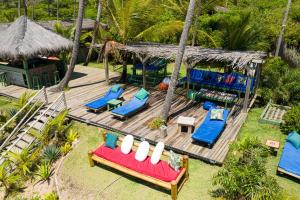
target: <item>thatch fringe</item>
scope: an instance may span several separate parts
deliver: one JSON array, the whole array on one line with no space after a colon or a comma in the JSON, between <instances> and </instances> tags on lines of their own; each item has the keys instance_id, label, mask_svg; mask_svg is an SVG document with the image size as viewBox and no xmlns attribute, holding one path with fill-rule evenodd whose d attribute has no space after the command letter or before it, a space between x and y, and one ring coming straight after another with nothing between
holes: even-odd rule
<instances>
[{"instance_id":1,"label":"thatch fringe","mask_svg":"<svg viewBox=\"0 0 300 200\"><path fill-rule=\"evenodd\" d=\"M64 50L70 50L74 44L69 40L51 31L46 29L38 24L28 19L24 16L22 16L19 18L9 26L3 30L1 30L0 39L0 59L5 60L18 60L27 59L39 56L45 56L58 53Z\"/></svg>"},{"instance_id":2,"label":"thatch fringe","mask_svg":"<svg viewBox=\"0 0 300 200\"><path fill-rule=\"evenodd\" d=\"M239 69L244 69L249 66L252 61L260 61L267 57L267 54L263 52L245 51L232 51L221 49L211 49L199 47L187 46L185 52L184 56L183 61L191 67L195 66L198 63L203 62L223 62L233 66ZM124 51L138 55L139 57L158 58L162 58L166 59L170 61L175 61L176 55L179 46L173 45L146 43L136 44L116 47L121 51Z\"/></svg>"}]
</instances>

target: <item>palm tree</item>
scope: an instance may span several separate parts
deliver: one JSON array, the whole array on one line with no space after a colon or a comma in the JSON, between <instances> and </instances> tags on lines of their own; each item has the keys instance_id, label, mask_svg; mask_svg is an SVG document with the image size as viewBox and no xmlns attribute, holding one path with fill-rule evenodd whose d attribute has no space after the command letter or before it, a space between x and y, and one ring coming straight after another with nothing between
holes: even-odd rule
<instances>
[{"instance_id":1,"label":"palm tree","mask_svg":"<svg viewBox=\"0 0 300 200\"><path fill-rule=\"evenodd\" d=\"M5 189L5 196L7 196L10 191L16 188L21 178L19 174L13 173L11 173L12 169L12 168L9 162L7 160L0 165L0 179L1 187L2 185Z\"/></svg>"},{"instance_id":2,"label":"palm tree","mask_svg":"<svg viewBox=\"0 0 300 200\"><path fill-rule=\"evenodd\" d=\"M99 26L101 14L101 0L99 0L98 3L97 10L97 14L95 22L94 27L93 35L91 44L90 45L88 54L86 60L84 64L84 66L87 66L90 60L93 50L94 45L96 40L97 34L98 32L99 34Z\"/></svg>"},{"instance_id":3,"label":"palm tree","mask_svg":"<svg viewBox=\"0 0 300 200\"><path fill-rule=\"evenodd\" d=\"M224 18L222 24L223 24L224 32L224 43L223 48L225 48L231 50L245 50L256 43L259 33L260 32L256 30L250 25L250 21L251 13L249 12L245 13L241 13L238 17L228 18L229 17Z\"/></svg>"},{"instance_id":4,"label":"palm tree","mask_svg":"<svg viewBox=\"0 0 300 200\"><path fill-rule=\"evenodd\" d=\"M79 48L80 39L82 27L83 17L85 4L85 0L79 0L79 4L78 15L76 22L76 26L75 37L72 54L69 67L64 77L60 83L52 88L52 91L61 91L68 86L68 84L71 78L71 76L74 70L77 59Z\"/></svg>"},{"instance_id":5,"label":"palm tree","mask_svg":"<svg viewBox=\"0 0 300 200\"><path fill-rule=\"evenodd\" d=\"M33 164L31 158L31 152L32 148L28 147L29 148L24 148L21 152L17 153L18 152L6 152L8 153L7 156L10 161L14 163L14 164L17 168L18 173L19 173L24 176L26 176L30 174L31 173L30 168L31 168Z\"/></svg>"},{"instance_id":6,"label":"palm tree","mask_svg":"<svg viewBox=\"0 0 300 200\"><path fill-rule=\"evenodd\" d=\"M18 17L22 16L21 15L21 0L18 0Z\"/></svg>"},{"instance_id":7,"label":"palm tree","mask_svg":"<svg viewBox=\"0 0 300 200\"><path fill-rule=\"evenodd\" d=\"M164 104L161 112L162 120L167 121L170 109L171 109L171 105L173 98L176 85L181 65L186 43L188 38L189 29L190 29L196 4L196 0L190 0L183 30L181 36L177 53L173 71L171 78L171 81L169 86Z\"/></svg>"}]
</instances>

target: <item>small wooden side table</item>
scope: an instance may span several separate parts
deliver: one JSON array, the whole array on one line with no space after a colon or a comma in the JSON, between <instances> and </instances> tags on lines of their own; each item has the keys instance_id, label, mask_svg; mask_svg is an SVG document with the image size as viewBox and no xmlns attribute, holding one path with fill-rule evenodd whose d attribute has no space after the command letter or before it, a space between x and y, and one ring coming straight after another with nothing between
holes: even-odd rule
<instances>
[{"instance_id":1,"label":"small wooden side table","mask_svg":"<svg viewBox=\"0 0 300 200\"><path fill-rule=\"evenodd\" d=\"M193 117L189 117L179 116L179 118L177 120L177 132L179 131L180 133L185 132L189 133L187 134L192 134L192 133L194 130L195 122L195 118ZM185 129L186 131L183 130Z\"/></svg>"},{"instance_id":2,"label":"small wooden side table","mask_svg":"<svg viewBox=\"0 0 300 200\"><path fill-rule=\"evenodd\" d=\"M277 152L278 152L280 146L280 142L272 140L267 140L266 143L266 145L270 148L271 152L272 155L277 156Z\"/></svg>"},{"instance_id":3,"label":"small wooden side table","mask_svg":"<svg viewBox=\"0 0 300 200\"><path fill-rule=\"evenodd\" d=\"M123 101L122 103L122 101L117 99L113 99L113 100L108 101L107 106L107 110L109 111L114 109L120 106L122 106Z\"/></svg>"}]
</instances>

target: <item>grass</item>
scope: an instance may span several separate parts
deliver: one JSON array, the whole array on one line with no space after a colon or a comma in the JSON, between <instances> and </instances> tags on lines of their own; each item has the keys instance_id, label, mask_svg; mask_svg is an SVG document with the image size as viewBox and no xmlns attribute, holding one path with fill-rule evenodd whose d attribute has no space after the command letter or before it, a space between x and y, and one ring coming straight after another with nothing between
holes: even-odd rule
<instances>
[{"instance_id":1,"label":"grass","mask_svg":"<svg viewBox=\"0 0 300 200\"><path fill-rule=\"evenodd\" d=\"M11 103L11 102L8 98L0 96L0 108L7 105Z\"/></svg>"},{"instance_id":2,"label":"grass","mask_svg":"<svg viewBox=\"0 0 300 200\"><path fill-rule=\"evenodd\" d=\"M140 199L142 194L144 200L161 199L170 199L169 193L164 192L150 184L132 178L106 168L96 166L90 168L87 158L87 154L88 150L96 148L100 142L101 138L96 127L76 122L74 126L80 134L80 141L75 149L71 151L69 155L64 162L62 168L62 172L64 177L72 182L72 185L80 188L81 193L91 194L93 199L103 199L107 200L114 199ZM256 108L251 110L247 120L240 132L238 140L241 140L247 137L258 137L263 143L268 139L273 139L281 142L281 148L278 157L270 156L268 159L267 168L269 173L277 179L280 185L284 190L289 199L300 199L299 183L284 177L276 176L276 169L280 156L281 150L283 146L286 135L282 134L277 126L257 123L263 108ZM198 160L190 159L190 178L179 194L179 199L212 199L209 192L213 189L212 182L212 177L220 168L220 167L207 164Z\"/></svg>"}]
</instances>

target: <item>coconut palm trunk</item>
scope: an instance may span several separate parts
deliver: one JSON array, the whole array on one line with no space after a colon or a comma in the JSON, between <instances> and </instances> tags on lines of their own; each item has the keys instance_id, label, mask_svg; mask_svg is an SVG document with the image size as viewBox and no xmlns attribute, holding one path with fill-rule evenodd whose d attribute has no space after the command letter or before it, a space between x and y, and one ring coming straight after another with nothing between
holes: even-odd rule
<instances>
[{"instance_id":1,"label":"coconut palm trunk","mask_svg":"<svg viewBox=\"0 0 300 200\"><path fill-rule=\"evenodd\" d=\"M275 56L278 56L279 54L279 52L281 48L283 37L285 30L288 18L289 11L291 6L292 1L290 0L288 0L287 6L285 12L282 24L280 33L278 38L276 47Z\"/></svg>"},{"instance_id":2,"label":"coconut palm trunk","mask_svg":"<svg viewBox=\"0 0 300 200\"><path fill-rule=\"evenodd\" d=\"M195 15L194 24L193 34L192 41L192 46L196 45L195 44L197 34L198 24L198 18L200 14L201 16L202 4L202 0L198 0L197 10Z\"/></svg>"},{"instance_id":3,"label":"coconut palm trunk","mask_svg":"<svg viewBox=\"0 0 300 200\"><path fill-rule=\"evenodd\" d=\"M93 50L95 44L98 31L99 27L100 20L101 14L101 0L98 1L97 14L94 26L92 41L90 45L88 54L86 60L84 64L84 66L87 66L90 60Z\"/></svg>"},{"instance_id":4,"label":"coconut palm trunk","mask_svg":"<svg viewBox=\"0 0 300 200\"><path fill-rule=\"evenodd\" d=\"M22 16L21 15L21 0L18 0L18 17Z\"/></svg>"},{"instance_id":5,"label":"coconut palm trunk","mask_svg":"<svg viewBox=\"0 0 300 200\"><path fill-rule=\"evenodd\" d=\"M59 19L59 0L57 0L56 4L57 3L56 7L57 5L57 14L56 12L57 22Z\"/></svg>"},{"instance_id":6,"label":"coconut palm trunk","mask_svg":"<svg viewBox=\"0 0 300 200\"><path fill-rule=\"evenodd\" d=\"M80 42L80 38L82 26L84 9L85 4L85 0L79 0L79 4L78 15L76 23L76 29L74 42L73 47L72 54L69 66L67 71L64 77L60 83L56 86L55 86L50 90L55 91L61 91L68 86L68 84L71 78L71 76L74 70L77 59L79 48Z\"/></svg>"},{"instance_id":7,"label":"coconut palm trunk","mask_svg":"<svg viewBox=\"0 0 300 200\"><path fill-rule=\"evenodd\" d=\"M192 21L196 3L196 0L190 0L188 9L183 30L181 36L177 53L173 71L171 78L171 81L169 86L164 104L161 113L163 120L167 121L168 117L171 107L172 100L174 95L175 88L176 86L179 73L185 49L186 41L187 43L188 36Z\"/></svg>"}]
</instances>

